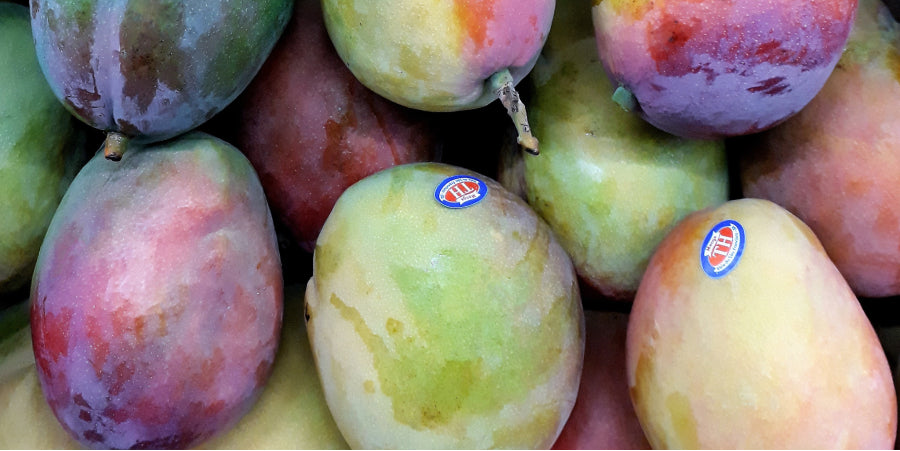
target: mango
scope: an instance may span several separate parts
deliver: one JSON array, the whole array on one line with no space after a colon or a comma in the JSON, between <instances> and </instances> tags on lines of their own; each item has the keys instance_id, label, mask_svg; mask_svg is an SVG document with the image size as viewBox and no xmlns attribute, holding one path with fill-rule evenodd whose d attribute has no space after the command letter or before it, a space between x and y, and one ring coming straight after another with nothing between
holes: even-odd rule
<instances>
[{"instance_id":1,"label":"mango","mask_svg":"<svg viewBox=\"0 0 900 451\"><path fill-rule=\"evenodd\" d=\"M731 1L704 2L693 0L594 0L593 13L599 55L610 76L621 89L619 98L622 104L662 130L684 137L710 139L751 134L773 127L800 111L821 89L841 55L853 24L858 0L835 0Z\"/></svg>"},{"instance_id":2,"label":"mango","mask_svg":"<svg viewBox=\"0 0 900 451\"><path fill-rule=\"evenodd\" d=\"M835 263L858 296L878 298L900 295L900 205L897 201L896 186L900 173L900 79L897 69L900 56L900 26L883 3L877 0L861 0L853 31L841 59L822 90L806 108L785 123L762 134L736 142L741 187L746 195L772 200L795 214L812 228Z\"/></svg>"},{"instance_id":3,"label":"mango","mask_svg":"<svg viewBox=\"0 0 900 451\"><path fill-rule=\"evenodd\" d=\"M551 32L531 75L532 86L529 109L535 134L542 137L540 158L524 155L514 145L504 148L499 180L507 187L521 194L551 227L572 259L582 280L604 297L631 302L654 248L677 222L691 212L725 202L729 194L729 181L724 140L688 140L660 131L636 116L623 111L610 97L615 90L598 59L590 11L590 0L571 0L557 7Z\"/></svg>"},{"instance_id":4,"label":"mango","mask_svg":"<svg viewBox=\"0 0 900 451\"><path fill-rule=\"evenodd\" d=\"M514 87L530 72L547 37L555 7L555 0L479 0L429 1L403 0L386 3L379 0L324 0L322 4L327 30L339 55L354 75L366 86L388 99L405 106L428 111L456 111L483 107L499 98L512 118L519 135L518 141L527 151L538 152L538 141L531 133L524 105Z\"/></svg>"},{"instance_id":5,"label":"mango","mask_svg":"<svg viewBox=\"0 0 900 451\"><path fill-rule=\"evenodd\" d=\"M37 375L31 337L31 331L26 322L24 327L0 341L0 447L6 449L84 449L61 426L46 402Z\"/></svg>"},{"instance_id":6,"label":"mango","mask_svg":"<svg viewBox=\"0 0 900 451\"><path fill-rule=\"evenodd\" d=\"M0 5L0 87L0 155L0 203L5 211L0 217L0 308L15 300L4 298L21 289L27 292L27 285L30 280L40 246L54 212L72 178L89 157L84 144L85 135L76 122L54 96L40 69L33 44L28 7L3 1Z\"/></svg>"},{"instance_id":7,"label":"mango","mask_svg":"<svg viewBox=\"0 0 900 451\"><path fill-rule=\"evenodd\" d=\"M337 424L349 445L355 449L393 448L548 448L554 443L572 409L578 389L584 354L584 317L573 265L549 228L526 203L492 179L460 167L439 163L413 163L391 167L362 179L342 193L319 236L313 258L313 273L306 290L306 312L309 338L327 402Z\"/></svg>"},{"instance_id":8,"label":"mango","mask_svg":"<svg viewBox=\"0 0 900 451\"><path fill-rule=\"evenodd\" d=\"M270 378L267 382L259 399L251 411L246 414L234 428L202 445L199 449L348 449L349 445L344 440L327 406L315 365L307 333L304 315L304 285L294 285L285 288L284 317L279 347Z\"/></svg>"},{"instance_id":9,"label":"mango","mask_svg":"<svg viewBox=\"0 0 900 451\"><path fill-rule=\"evenodd\" d=\"M233 101L245 88L259 69L283 31L290 16L293 0L213 0L198 4L174 0L86 0L31 0L33 36L39 63L55 95L71 113L94 128L110 133L105 153L109 159L118 159L127 148L127 140L145 143L162 141L196 128Z\"/></svg>"},{"instance_id":10,"label":"mango","mask_svg":"<svg viewBox=\"0 0 900 451\"><path fill-rule=\"evenodd\" d=\"M233 132L234 142L247 156L257 170L275 216L286 225L293 239L305 250L311 253L320 230L340 194L353 183L367 175L397 164L431 160L437 152L438 142L431 117L422 112L402 107L379 96L361 84L346 67L337 54L325 29L320 0L296 0L292 17L282 37L253 81L235 103Z\"/></svg>"},{"instance_id":11,"label":"mango","mask_svg":"<svg viewBox=\"0 0 900 451\"><path fill-rule=\"evenodd\" d=\"M303 299L304 291L302 286L286 286L283 323L279 345L271 375L254 407L231 429L201 444L196 449L348 449L347 445L336 426L327 407L309 346L303 314ZM30 331L26 322L24 327L0 341L0 449L82 449L81 445L69 436L54 417L42 394L34 361Z\"/></svg>"},{"instance_id":12,"label":"mango","mask_svg":"<svg viewBox=\"0 0 900 451\"><path fill-rule=\"evenodd\" d=\"M553 448L558 450L651 449L634 410L629 393L625 367L625 345L629 314L624 312L597 310L585 310L585 322L586 330L584 363L578 396L572 412Z\"/></svg>"},{"instance_id":13,"label":"mango","mask_svg":"<svg viewBox=\"0 0 900 451\"><path fill-rule=\"evenodd\" d=\"M632 402L650 444L655 448L762 449L888 449L894 446L897 429L897 400L887 356L864 310L810 228L787 210L768 200L745 198L690 214L667 235L652 257L633 304L626 337L626 366Z\"/></svg>"},{"instance_id":14,"label":"mango","mask_svg":"<svg viewBox=\"0 0 900 451\"><path fill-rule=\"evenodd\" d=\"M73 180L53 218L40 250L31 288L31 322L34 357L42 391L55 416L70 435L85 447L104 448L157 447L166 448L193 447L234 425L254 404L269 376L277 348L282 319L283 283L278 245L273 223L259 180L247 159L233 146L209 135L193 132L163 143L133 148L118 162L108 161L99 150Z\"/></svg>"}]
</instances>

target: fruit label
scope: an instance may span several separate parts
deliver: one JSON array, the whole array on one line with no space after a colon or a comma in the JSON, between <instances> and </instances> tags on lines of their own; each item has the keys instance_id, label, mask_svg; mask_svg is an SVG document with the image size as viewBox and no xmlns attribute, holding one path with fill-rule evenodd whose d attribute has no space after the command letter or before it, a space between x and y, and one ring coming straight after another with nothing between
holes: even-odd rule
<instances>
[{"instance_id":1,"label":"fruit label","mask_svg":"<svg viewBox=\"0 0 900 451\"><path fill-rule=\"evenodd\" d=\"M482 181L473 177L461 175L447 177L438 185L435 191L434 196L439 203L448 208L463 208L471 206L483 200L487 193L487 185Z\"/></svg>"},{"instance_id":2,"label":"fruit label","mask_svg":"<svg viewBox=\"0 0 900 451\"><path fill-rule=\"evenodd\" d=\"M730 272L740 260L745 243L745 237L743 227L735 220L725 220L717 224L708 232L701 246L700 255L701 267L706 274L713 278L721 278Z\"/></svg>"}]
</instances>

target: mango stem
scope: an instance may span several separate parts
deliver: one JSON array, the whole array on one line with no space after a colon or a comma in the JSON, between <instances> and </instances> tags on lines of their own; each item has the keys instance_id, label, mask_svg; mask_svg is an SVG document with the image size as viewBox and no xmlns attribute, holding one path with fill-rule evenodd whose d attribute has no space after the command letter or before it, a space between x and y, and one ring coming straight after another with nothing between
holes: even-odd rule
<instances>
[{"instance_id":1,"label":"mango stem","mask_svg":"<svg viewBox=\"0 0 900 451\"><path fill-rule=\"evenodd\" d=\"M631 112L635 110L638 105L637 100L633 93L628 89L620 85L614 92L611 99L620 106L625 112Z\"/></svg>"},{"instance_id":2,"label":"mango stem","mask_svg":"<svg viewBox=\"0 0 900 451\"><path fill-rule=\"evenodd\" d=\"M514 87L514 81L512 76L507 68L494 74L491 78L490 83L496 94L512 119L518 133L517 140L518 144L524 148L528 153L535 155L539 155L538 140L532 135L527 116L525 106Z\"/></svg>"},{"instance_id":3,"label":"mango stem","mask_svg":"<svg viewBox=\"0 0 900 451\"><path fill-rule=\"evenodd\" d=\"M128 139L126 136L121 133L113 131L107 133L104 145L104 157L109 160L114 161L120 161L127 147Z\"/></svg>"}]
</instances>

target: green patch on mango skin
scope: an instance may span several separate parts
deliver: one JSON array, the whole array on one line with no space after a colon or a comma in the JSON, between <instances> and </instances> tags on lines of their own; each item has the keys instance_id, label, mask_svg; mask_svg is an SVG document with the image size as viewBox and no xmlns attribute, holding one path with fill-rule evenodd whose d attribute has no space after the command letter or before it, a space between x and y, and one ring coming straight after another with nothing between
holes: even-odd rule
<instances>
[{"instance_id":1,"label":"green patch on mango skin","mask_svg":"<svg viewBox=\"0 0 900 451\"><path fill-rule=\"evenodd\" d=\"M425 4L413 2L394 2L390 8L374 2L362 2L351 0L330 0L322 3L325 23L336 50L351 72L367 87L382 96L407 107L432 111L453 111L486 105L495 98L492 92L473 99L469 89L481 88L468 85L472 70L461 51L462 34L457 21L449 20L451 4Z\"/></svg>"},{"instance_id":2,"label":"green patch on mango skin","mask_svg":"<svg viewBox=\"0 0 900 451\"><path fill-rule=\"evenodd\" d=\"M69 182L87 156L78 143L82 136L77 133L75 121L53 94L42 73L35 54L27 7L12 3L0 3L0 87L0 144L0 205L4 205L4 213L0 219L0 294L10 292L26 285L30 279L39 248L52 216Z\"/></svg>"},{"instance_id":3,"label":"green patch on mango skin","mask_svg":"<svg viewBox=\"0 0 900 451\"><path fill-rule=\"evenodd\" d=\"M836 70L858 66L880 66L891 72L896 80L900 81L900 52L898 48L900 44L900 24L894 19L889 10L878 0L860 0L854 24L843 53L837 65Z\"/></svg>"},{"instance_id":4,"label":"green patch on mango skin","mask_svg":"<svg viewBox=\"0 0 900 451\"><path fill-rule=\"evenodd\" d=\"M486 415L500 410L504 405L523 399L531 389L547 381L554 366L562 354L562 328L553 325L563 324L568 314L565 299L556 301L541 327L552 334L538 336L519 326L512 334L507 328L497 326L489 314L477 315L469 329L458 326L464 321L418 329L426 331L424 342L394 334L388 339L380 336L367 327L360 313L333 294L329 302L351 323L372 354L381 389L392 399L395 419L416 429L433 429L446 425L456 416ZM530 423L531 434L539 438L557 425L559 411L550 409L533 421L544 427L536 428ZM479 347L489 348L483 351L486 356L502 355L502 361L495 367L477 355ZM500 443L519 443L524 439L517 432ZM426 321L439 322L444 316L433 312ZM476 339L467 336L471 331L482 335ZM392 341L393 351L388 346L387 340ZM532 369L536 361L540 365L536 370Z\"/></svg>"},{"instance_id":5,"label":"green patch on mango skin","mask_svg":"<svg viewBox=\"0 0 900 451\"><path fill-rule=\"evenodd\" d=\"M257 71L247 72L246 67L259 67L260 55L268 55L290 18L293 4L292 0L274 0L276 1L242 3L238 5L234 2L224 2L219 5L224 22L221 27L226 30L246 29L247 33L230 33L222 35L207 35L198 39L197 46L198 50L210 52L214 56L211 61L209 71L217 75L201 86L202 92L209 95L230 91L235 79L241 79L240 85L247 85ZM229 14L228 10L240 7L244 14ZM263 48L259 43L266 43Z\"/></svg>"},{"instance_id":6,"label":"green patch on mango skin","mask_svg":"<svg viewBox=\"0 0 900 451\"><path fill-rule=\"evenodd\" d=\"M625 300L633 297L655 246L678 220L692 211L727 201L729 184L724 141L688 140L660 131L636 115L622 110L610 97L616 88L610 81L597 54L593 25L590 19L562 8L558 10L542 59L534 66L529 114L534 124L534 134L541 139L541 158L517 158L521 164L514 171L524 180L523 197L551 225L584 279L606 296Z\"/></svg>"},{"instance_id":7,"label":"green patch on mango skin","mask_svg":"<svg viewBox=\"0 0 900 451\"><path fill-rule=\"evenodd\" d=\"M500 186L489 180L489 195L483 202L464 210L446 209L433 199L433 190L443 178L457 173L445 167L421 164L416 169L398 168L363 181L346 191L324 226L315 253L314 279L318 289L319 310L334 309L364 345L362 351L370 355L375 374L358 381L363 396L377 392L391 400L381 416L389 416L405 430L423 431L452 440L470 440L472 422L489 421L498 425L494 446L528 447L543 442L556 431L565 399L555 399L557 391L553 383L571 370L584 328L574 323L580 312L578 288L557 259L564 255L547 227L531 218L513 222L517 214L531 213L520 199L509 200ZM547 410L533 418L507 418L508 412L523 408L542 410L545 402ZM403 312L371 316L370 302L377 300L385 312ZM361 208L367 212L364 220L357 213L352 221L341 220ZM554 399L532 399L546 389ZM476 440L491 440L490 434ZM316 328L329 327L321 322Z\"/></svg>"}]
</instances>

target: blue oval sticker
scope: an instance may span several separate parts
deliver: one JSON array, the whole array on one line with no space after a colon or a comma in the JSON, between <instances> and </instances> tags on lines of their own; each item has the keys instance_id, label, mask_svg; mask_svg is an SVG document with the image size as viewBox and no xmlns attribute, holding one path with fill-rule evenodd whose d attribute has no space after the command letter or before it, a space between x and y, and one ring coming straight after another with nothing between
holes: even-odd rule
<instances>
[{"instance_id":1,"label":"blue oval sticker","mask_svg":"<svg viewBox=\"0 0 900 451\"><path fill-rule=\"evenodd\" d=\"M439 203L448 208L463 208L471 206L483 200L488 191L487 185L482 181L475 177L460 175L447 177L438 185L434 193L434 197Z\"/></svg>"},{"instance_id":2,"label":"blue oval sticker","mask_svg":"<svg viewBox=\"0 0 900 451\"><path fill-rule=\"evenodd\" d=\"M706 274L713 278L720 278L732 271L739 261L742 255L746 240L743 227L735 220L726 220L718 223L708 232L701 245L700 254L701 267Z\"/></svg>"}]
</instances>

